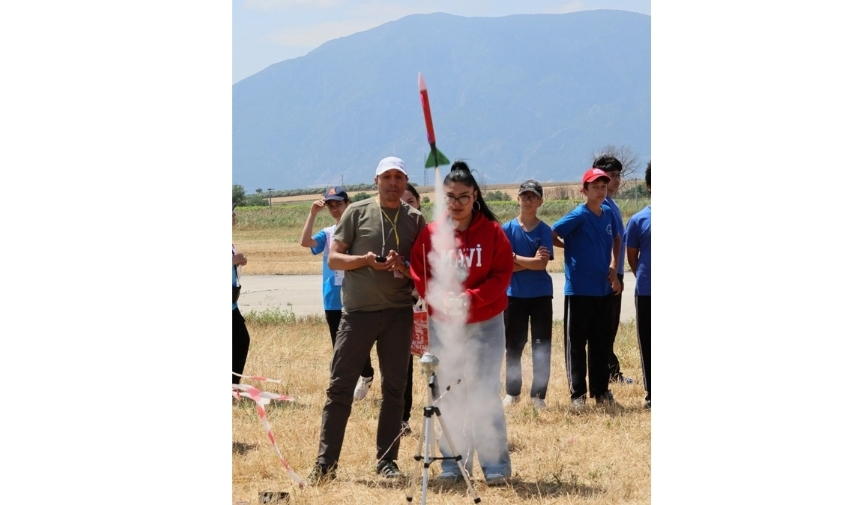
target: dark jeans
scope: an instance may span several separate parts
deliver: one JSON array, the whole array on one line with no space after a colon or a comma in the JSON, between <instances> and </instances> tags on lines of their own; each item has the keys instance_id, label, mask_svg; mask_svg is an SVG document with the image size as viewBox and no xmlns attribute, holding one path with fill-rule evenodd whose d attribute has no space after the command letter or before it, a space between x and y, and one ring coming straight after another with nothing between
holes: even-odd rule
<instances>
[{"instance_id":1,"label":"dark jeans","mask_svg":"<svg viewBox=\"0 0 860 505\"><path fill-rule=\"evenodd\" d=\"M610 332L611 298L614 294L603 296L565 295L564 327L565 331L565 363L571 399L583 397L588 393L593 398L604 396L608 389L609 369L607 365L611 339ZM586 374L588 379L588 388L586 382Z\"/></svg>"},{"instance_id":2,"label":"dark jeans","mask_svg":"<svg viewBox=\"0 0 860 505\"><path fill-rule=\"evenodd\" d=\"M644 387L646 391L646 401L651 402L650 379L650 355L651 333L651 295L644 296L637 295L635 298L637 329L638 339L644 379Z\"/></svg>"},{"instance_id":3,"label":"dark jeans","mask_svg":"<svg viewBox=\"0 0 860 505\"><path fill-rule=\"evenodd\" d=\"M620 364L616 354L614 352L614 344L620 321L623 291L619 295L613 296L612 300L611 327L611 339L609 357L609 375L610 381L615 380L620 380L623 375L620 368ZM617 274L617 277L623 289L623 274Z\"/></svg>"},{"instance_id":4,"label":"dark jeans","mask_svg":"<svg viewBox=\"0 0 860 505\"><path fill-rule=\"evenodd\" d=\"M334 348L342 313L342 310L325 310L325 315L329 328L333 348ZM371 363L370 352L368 352L368 356L365 362L361 375L363 377L374 377L374 370Z\"/></svg>"},{"instance_id":5,"label":"dark jeans","mask_svg":"<svg viewBox=\"0 0 860 505\"><path fill-rule=\"evenodd\" d=\"M519 396L522 388L522 377L521 358L528 339L529 322L531 323L533 374L530 396L545 399L550 375L552 324L552 295L533 298L508 297L508 305L504 313L506 344L506 357L505 362L506 380L505 389L507 395Z\"/></svg>"},{"instance_id":6,"label":"dark jeans","mask_svg":"<svg viewBox=\"0 0 860 505\"><path fill-rule=\"evenodd\" d=\"M244 368L249 350L250 338L244 319L238 308L232 310L232 355L232 371L238 374L243 374ZM232 384L240 384L240 378L232 374Z\"/></svg>"},{"instance_id":7,"label":"dark jeans","mask_svg":"<svg viewBox=\"0 0 860 505\"><path fill-rule=\"evenodd\" d=\"M377 450L376 459L397 459L399 448L399 438L404 405L404 391L406 386L408 365L410 359L411 337L413 320L412 306L369 312L352 311L342 315L332 358L329 384L326 393L327 398L323 409L317 462L326 465L332 465L338 462L353 400L353 391L365 360L375 341L382 378L382 400L378 422L376 442Z\"/></svg>"}]
</instances>

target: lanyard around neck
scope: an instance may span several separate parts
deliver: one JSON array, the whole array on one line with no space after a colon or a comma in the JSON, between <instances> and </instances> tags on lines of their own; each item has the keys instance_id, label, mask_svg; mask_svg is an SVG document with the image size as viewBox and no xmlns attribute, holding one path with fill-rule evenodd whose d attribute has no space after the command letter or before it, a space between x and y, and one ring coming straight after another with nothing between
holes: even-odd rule
<instances>
[{"instance_id":1,"label":"lanyard around neck","mask_svg":"<svg viewBox=\"0 0 860 505\"><path fill-rule=\"evenodd\" d=\"M395 235L396 247L397 252L399 253L399 235L396 228L396 223L399 217L401 207L399 205L393 221L384 211L383 212L378 195L375 200L380 210L380 214L384 217L385 220L388 220L391 225ZM381 220L382 238L383 242L381 255L385 256L385 247L386 237L384 231L384 220Z\"/></svg>"}]
</instances>

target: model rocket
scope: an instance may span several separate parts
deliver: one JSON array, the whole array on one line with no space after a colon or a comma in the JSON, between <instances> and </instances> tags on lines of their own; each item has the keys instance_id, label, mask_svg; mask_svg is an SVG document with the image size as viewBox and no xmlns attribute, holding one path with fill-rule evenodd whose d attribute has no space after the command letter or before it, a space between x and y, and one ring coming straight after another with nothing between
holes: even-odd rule
<instances>
[{"instance_id":1,"label":"model rocket","mask_svg":"<svg viewBox=\"0 0 860 505\"><path fill-rule=\"evenodd\" d=\"M425 168L430 168L451 164L442 152L437 149L427 89L426 84L420 72L419 71L418 78L419 91L427 132L428 140L431 150L425 164Z\"/></svg>"}]
</instances>

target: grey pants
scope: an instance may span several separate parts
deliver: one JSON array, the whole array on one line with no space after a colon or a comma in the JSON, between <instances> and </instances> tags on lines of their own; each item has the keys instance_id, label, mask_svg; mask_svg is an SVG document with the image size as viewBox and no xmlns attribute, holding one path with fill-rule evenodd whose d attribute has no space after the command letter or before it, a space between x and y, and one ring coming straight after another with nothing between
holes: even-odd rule
<instances>
[{"instance_id":1,"label":"grey pants","mask_svg":"<svg viewBox=\"0 0 860 505\"><path fill-rule=\"evenodd\" d=\"M317 463L334 466L339 459L347 423L351 410L355 385L373 345L376 341L382 385L382 400L377 430L377 459L397 459L399 448L399 436L404 406L404 397L410 353L413 318L412 306L369 312L344 312L341 318L331 364L330 381L326 392L327 398L323 410Z\"/></svg>"}]
</instances>

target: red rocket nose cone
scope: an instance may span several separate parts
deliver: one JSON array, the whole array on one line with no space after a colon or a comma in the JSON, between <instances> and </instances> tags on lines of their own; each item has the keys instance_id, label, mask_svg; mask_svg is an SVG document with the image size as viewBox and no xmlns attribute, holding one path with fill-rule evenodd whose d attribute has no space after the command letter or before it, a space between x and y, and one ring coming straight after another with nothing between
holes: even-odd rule
<instances>
[{"instance_id":1,"label":"red rocket nose cone","mask_svg":"<svg viewBox=\"0 0 860 505\"><path fill-rule=\"evenodd\" d=\"M419 71L418 78L419 91L425 91L426 89L426 84L420 72Z\"/></svg>"}]
</instances>

